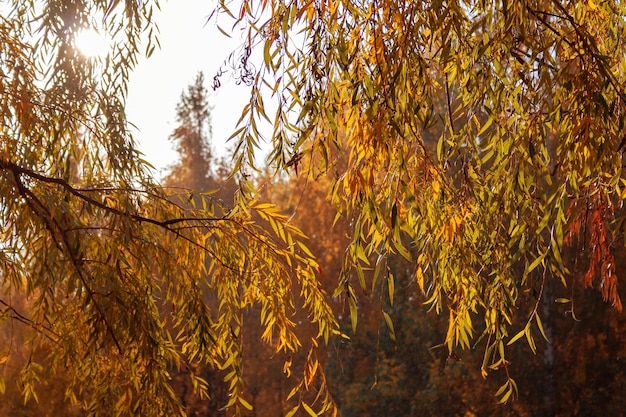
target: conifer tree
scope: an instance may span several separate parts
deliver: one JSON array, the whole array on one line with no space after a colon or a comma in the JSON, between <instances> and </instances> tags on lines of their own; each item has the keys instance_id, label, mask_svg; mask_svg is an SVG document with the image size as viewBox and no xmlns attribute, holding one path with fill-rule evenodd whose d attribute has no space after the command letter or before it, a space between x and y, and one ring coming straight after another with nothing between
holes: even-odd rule
<instances>
[{"instance_id":1,"label":"conifer tree","mask_svg":"<svg viewBox=\"0 0 626 417\"><path fill-rule=\"evenodd\" d=\"M212 131L211 110L208 99L208 92L204 84L204 72L199 72L193 81L181 95L180 100L176 108L176 119L177 125L169 138L175 145L175 148L181 159L171 167L171 171L166 180L167 185L179 185L197 191L204 191L211 188L211 183L215 181L212 173L215 167L213 167L214 159L211 149Z\"/></svg>"}]
</instances>

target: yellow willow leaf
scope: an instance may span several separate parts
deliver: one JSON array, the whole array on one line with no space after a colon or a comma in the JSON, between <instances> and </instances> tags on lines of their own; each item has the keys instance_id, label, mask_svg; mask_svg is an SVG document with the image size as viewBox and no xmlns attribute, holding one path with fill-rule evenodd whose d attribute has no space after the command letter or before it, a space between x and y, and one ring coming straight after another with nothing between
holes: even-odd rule
<instances>
[{"instance_id":1,"label":"yellow willow leaf","mask_svg":"<svg viewBox=\"0 0 626 417\"><path fill-rule=\"evenodd\" d=\"M504 395L500 398L499 403L502 404L507 403L513 392L514 391L510 388L509 388Z\"/></svg>"},{"instance_id":2,"label":"yellow willow leaf","mask_svg":"<svg viewBox=\"0 0 626 417\"><path fill-rule=\"evenodd\" d=\"M300 404L298 404L298 405L294 407L290 410L289 411L285 416L286 417L292 417L296 414L300 407Z\"/></svg>"},{"instance_id":3,"label":"yellow willow leaf","mask_svg":"<svg viewBox=\"0 0 626 417\"><path fill-rule=\"evenodd\" d=\"M419 287L422 292L424 292L424 278L423 271L422 267L418 265L418 266L415 272L416 279Z\"/></svg>"},{"instance_id":4,"label":"yellow willow leaf","mask_svg":"<svg viewBox=\"0 0 626 417\"><path fill-rule=\"evenodd\" d=\"M390 271L387 276L387 281L388 293L390 305L394 306L393 305L394 301L395 287L394 277L392 273Z\"/></svg>"},{"instance_id":5,"label":"yellow willow leaf","mask_svg":"<svg viewBox=\"0 0 626 417\"><path fill-rule=\"evenodd\" d=\"M242 397L240 395L238 398L239 403L240 403L247 409L251 411L253 410L253 406Z\"/></svg>"},{"instance_id":6,"label":"yellow willow leaf","mask_svg":"<svg viewBox=\"0 0 626 417\"><path fill-rule=\"evenodd\" d=\"M396 342L396 337L394 328L392 320L390 316L384 311L382 311L385 322L389 331L389 333L390 337L393 342Z\"/></svg>"},{"instance_id":7,"label":"yellow willow leaf","mask_svg":"<svg viewBox=\"0 0 626 417\"><path fill-rule=\"evenodd\" d=\"M535 314L535 318L537 323L538 328L539 328L542 335L547 342L550 343L550 342L546 334L541 320L539 316L539 314Z\"/></svg>"},{"instance_id":8,"label":"yellow willow leaf","mask_svg":"<svg viewBox=\"0 0 626 417\"><path fill-rule=\"evenodd\" d=\"M318 417L318 415L309 405L304 402L301 403L301 404L305 411L312 417Z\"/></svg>"},{"instance_id":9,"label":"yellow willow leaf","mask_svg":"<svg viewBox=\"0 0 626 417\"><path fill-rule=\"evenodd\" d=\"M356 332L358 316L356 300L355 301L354 296L348 296L348 301L350 312L351 322L352 326L352 330L355 335Z\"/></svg>"}]
</instances>

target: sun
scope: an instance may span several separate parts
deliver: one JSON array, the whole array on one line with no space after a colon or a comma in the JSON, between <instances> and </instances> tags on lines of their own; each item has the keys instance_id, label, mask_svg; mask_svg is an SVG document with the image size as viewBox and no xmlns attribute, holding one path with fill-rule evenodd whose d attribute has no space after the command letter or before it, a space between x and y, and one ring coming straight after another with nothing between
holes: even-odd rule
<instances>
[{"instance_id":1,"label":"sun","mask_svg":"<svg viewBox=\"0 0 626 417\"><path fill-rule=\"evenodd\" d=\"M86 57L103 57L109 52L110 46L110 40L104 35L92 28L86 28L88 29L83 29L78 32L75 37L74 42L75 47Z\"/></svg>"}]
</instances>

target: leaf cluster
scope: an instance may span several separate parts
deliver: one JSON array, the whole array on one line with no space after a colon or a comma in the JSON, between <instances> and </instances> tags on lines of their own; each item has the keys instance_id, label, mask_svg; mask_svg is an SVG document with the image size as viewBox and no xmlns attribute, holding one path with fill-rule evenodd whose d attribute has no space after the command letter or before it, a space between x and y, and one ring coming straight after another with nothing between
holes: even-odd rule
<instances>
[{"instance_id":1,"label":"leaf cluster","mask_svg":"<svg viewBox=\"0 0 626 417\"><path fill-rule=\"evenodd\" d=\"M158 2L80 1L70 3L52 0L45 2L10 2L0 18L0 289L0 320L26 325L31 354L21 373L23 400L37 400L37 390L48 375L67 374L66 399L91 415L184 415L185 411L172 386L172 372L186 372L197 394L206 395L208 382L193 373L198 362L222 371L229 386L229 402L223 405L237 413L250 407L241 373L243 352L242 331L246 311L255 306L261 310L262 340L275 351L296 352L303 343L290 319L297 307L293 302L294 294L303 296L305 312L319 330L309 338L312 346L336 333L338 327L316 278L317 263L301 241L304 235L273 207L241 198L233 208L220 207L208 194L172 196L153 180L129 132L124 110L126 83L144 41L149 55L156 41L152 12ZM104 58L85 58L73 46L73 37L81 28L98 24L114 39L111 51ZM308 360L307 385L321 376L312 353ZM9 340L3 358L19 353Z\"/></svg>"},{"instance_id":2,"label":"leaf cluster","mask_svg":"<svg viewBox=\"0 0 626 417\"><path fill-rule=\"evenodd\" d=\"M253 149L258 146L258 124L265 119L273 125L271 160L278 168L291 169L294 158L313 164L312 172L331 169L340 158L347 158L347 166L340 170L329 193L351 223L353 234L347 253L347 271L338 290L346 294L354 323L358 315L353 289L385 284L393 304L393 279L385 265L388 257L397 254L413 262L415 278L433 309L449 312L449 327L444 343L450 351L455 347L471 348L478 340L486 343L483 370L507 368L506 345L524 336L534 351L530 322L543 334L538 308L548 279L571 285L574 259L562 259L566 245L589 249L584 286L598 286L607 302L622 309L612 247L623 233L624 141L624 7L620 2L502 1L384 1L324 0L305 2L245 2L239 11L230 11L225 1L219 7L249 32L244 48L263 50L263 62L252 81L252 95L233 137L239 142L240 159L254 165ZM261 91L273 97L278 106L273 119L266 114ZM520 295L533 294L535 302L529 311L518 311ZM505 402L517 391L510 378L498 393ZM518 322L526 323L520 332L511 334ZM371 285L365 281L373 269Z\"/></svg>"}]
</instances>

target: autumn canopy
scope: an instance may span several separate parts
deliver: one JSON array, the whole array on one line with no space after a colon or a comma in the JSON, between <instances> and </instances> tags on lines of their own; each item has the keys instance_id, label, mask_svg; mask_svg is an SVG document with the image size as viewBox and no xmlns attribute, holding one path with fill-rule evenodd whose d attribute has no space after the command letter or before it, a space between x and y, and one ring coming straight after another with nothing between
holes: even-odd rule
<instances>
[{"instance_id":1,"label":"autumn canopy","mask_svg":"<svg viewBox=\"0 0 626 417\"><path fill-rule=\"evenodd\" d=\"M572 287L583 286L599 291L607 303L622 310L616 252L624 249L626 67L626 7L620 1L456 1L250 0L235 4L221 0L209 21L226 33L243 28L246 35L240 49L225 61L225 68L250 87L250 100L231 139L235 147L235 172L242 174L241 190L232 206L224 207L210 195L184 191L175 197L152 178L130 134L124 108L128 77L139 55L154 50L158 23L151 18L158 2L130 0L11 1L1 7L0 24L0 320L19 321L32 330L32 347L46 346L45 366L30 360L22 365L23 395L36 396L35 385L43 373L69 372L68 396L94 415L175 415L183 411L170 383L169 372L199 360L225 373L231 395L226 406L235 412L250 408L241 378L243 310L258 307L263 339L276 352L306 351L302 374L291 396L312 387L319 389L315 401L303 400L291 411L313 415L334 409L316 353L318 346L342 333L319 281L320 265L305 243L304 234L273 205L258 200L252 183L263 139L271 143L268 162L280 176L286 171L314 181L331 178L326 191L351 229L335 296L346 300L354 329L358 318L358 294L383 290L387 297L381 313L392 337L395 325L385 310L397 294L392 263L402 258L430 307L450 317L444 347L449 351L481 345L485 352L482 372L507 368L506 349L519 338L535 349L536 337L546 337L542 316L544 304L576 314ZM112 38L109 55L86 59L74 48L73 34L97 24ZM303 339L291 318L302 309L316 330ZM516 392L516 384L509 376L498 394L503 402ZM10 348L0 347L0 363L9 360ZM191 374L199 394L207 387Z\"/></svg>"}]
</instances>

